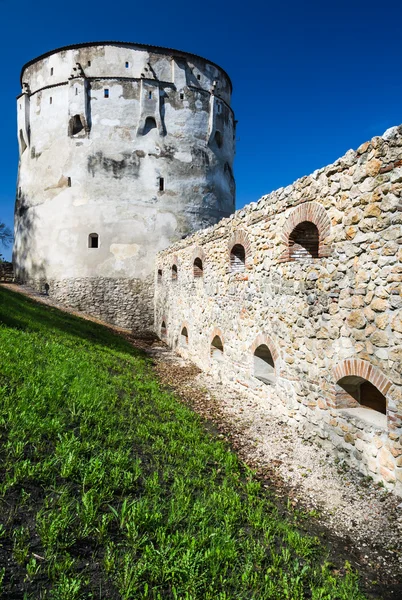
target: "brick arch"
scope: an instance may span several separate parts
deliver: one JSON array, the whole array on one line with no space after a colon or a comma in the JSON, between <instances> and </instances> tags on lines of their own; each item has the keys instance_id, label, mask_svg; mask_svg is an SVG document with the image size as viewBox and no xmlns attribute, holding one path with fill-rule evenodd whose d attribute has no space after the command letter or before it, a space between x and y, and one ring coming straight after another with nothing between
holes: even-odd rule
<instances>
[{"instance_id":1,"label":"brick arch","mask_svg":"<svg viewBox=\"0 0 402 600\"><path fill-rule=\"evenodd\" d=\"M299 205L291 211L286 220L281 235L281 239L286 245L286 249L278 259L282 262L290 261L289 241L289 237L297 225L305 221L313 223L318 228L319 239L318 258L329 256L331 251L330 246L324 242L329 235L331 228L331 222L327 213L324 207L315 201L311 201Z\"/></svg>"},{"instance_id":2,"label":"brick arch","mask_svg":"<svg viewBox=\"0 0 402 600\"><path fill-rule=\"evenodd\" d=\"M370 362L359 359L346 359L332 369L332 374L336 384L341 379L348 376L357 376L370 382L386 397L392 385L392 383L382 372L379 368L374 366Z\"/></svg>"},{"instance_id":3,"label":"brick arch","mask_svg":"<svg viewBox=\"0 0 402 600\"><path fill-rule=\"evenodd\" d=\"M204 263L205 255L203 248L200 246L195 246L192 253L192 264L196 258L200 258Z\"/></svg>"},{"instance_id":4,"label":"brick arch","mask_svg":"<svg viewBox=\"0 0 402 600\"><path fill-rule=\"evenodd\" d=\"M237 244L239 244L243 246L245 250L245 265L247 266L251 257L251 246L249 238L247 234L244 230L240 229L235 231L229 240L228 245L228 249L229 259L230 261L230 254L233 247Z\"/></svg>"},{"instance_id":5,"label":"brick arch","mask_svg":"<svg viewBox=\"0 0 402 600\"><path fill-rule=\"evenodd\" d=\"M210 344L211 346L213 339L216 337L214 336L219 336L222 342L223 346L225 345L225 341L222 333L220 329L216 327L215 326L210 336Z\"/></svg>"},{"instance_id":6,"label":"brick arch","mask_svg":"<svg viewBox=\"0 0 402 600\"><path fill-rule=\"evenodd\" d=\"M271 353L275 366L275 371L277 368L277 362L280 358L280 354L277 345L268 334L262 333L258 334L250 348L251 353L254 354L256 348L263 344L267 346Z\"/></svg>"}]
</instances>

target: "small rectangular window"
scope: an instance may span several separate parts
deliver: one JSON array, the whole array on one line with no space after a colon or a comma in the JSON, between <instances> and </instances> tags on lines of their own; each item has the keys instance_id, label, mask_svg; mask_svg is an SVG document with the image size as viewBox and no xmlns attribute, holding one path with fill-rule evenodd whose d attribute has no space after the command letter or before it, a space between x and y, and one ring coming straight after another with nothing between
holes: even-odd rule
<instances>
[{"instance_id":1,"label":"small rectangular window","mask_svg":"<svg viewBox=\"0 0 402 600\"><path fill-rule=\"evenodd\" d=\"M71 187L71 177L68 177L67 179L67 183L68 187Z\"/></svg>"},{"instance_id":2,"label":"small rectangular window","mask_svg":"<svg viewBox=\"0 0 402 600\"><path fill-rule=\"evenodd\" d=\"M109 98L109 89L104 89L104 98Z\"/></svg>"},{"instance_id":3,"label":"small rectangular window","mask_svg":"<svg viewBox=\"0 0 402 600\"><path fill-rule=\"evenodd\" d=\"M125 68L128 69L130 65L129 66L129 62L126 61L125 64Z\"/></svg>"},{"instance_id":4,"label":"small rectangular window","mask_svg":"<svg viewBox=\"0 0 402 600\"><path fill-rule=\"evenodd\" d=\"M199 73L197 76L197 80L200 80L201 79L201 75Z\"/></svg>"},{"instance_id":5,"label":"small rectangular window","mask_svg":"<svg viewBox=\"0 0 402 600\"><path fill-rule=\"evenodd\" d=\"M53 70L53 66L50 70L50 75L53 76L54 68Z\"/></svg>"},{"instance_id":6,"label":"small rectangular window","mask_svg":"<svg viewBox=\"0 0 402 600\"><path fill-rule=\"evenodd\" d=\"M78 95L78 88L75 88L75 95Z\"/></svg>"},{"instance_id":7,"label":"small rectangular window","mask_svg":"<svg viewBox=\"0 0 402 600\"><path fill-rule=\"evenodd\" d=\"M184 93L180 93L180 99L183 100L184 98Z\"/></svg>"},{"instance_id":8,"label":"small rectangular window","mask_svg":"<svg viewBox=\"0 0 402 600\"><path fill-rule=\"evenodd\" d=\"M152 91L149 91L148 94L148 99L152 99Z\"/></svg>"},{"instance_id":9,"label":"small rectangular window","mask_svg":"<svg viewBox=\"0 0 402 600\"><path fill-rule=\"evenodd\" d=\"M49 100L50 104L52 104L52 98L51 96Z\"/></svg>"},{"instance_id":10,"label":"small rectangular window","mask_svg":"<svg viewBox=\"0 0 402 600\"><path fill-rule=\"evenodd\" d=\"M159 191L164 191L165 181L164 183L164 179L165 178L161 177L159 179Z\"/></svg>"},{"instance_id":11,"label":"small rectangular window","mask_svg":"<svg viewBox=\"0 0 402 600\"><path fill-rule=\"evenodd\" d=\"M91 66L91 62L92 61L88 60L87 65L89 68Z\"/></svg>"}]
</instances>

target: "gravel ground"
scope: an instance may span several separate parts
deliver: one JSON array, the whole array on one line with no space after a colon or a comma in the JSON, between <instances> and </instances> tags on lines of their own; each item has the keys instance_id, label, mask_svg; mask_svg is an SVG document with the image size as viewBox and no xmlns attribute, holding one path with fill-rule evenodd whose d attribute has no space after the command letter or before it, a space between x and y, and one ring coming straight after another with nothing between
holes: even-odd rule
<instances>
[{"instance_id":1,"label":"gravel ground","mask_svg":"<svg viewBox=\"0 0 402 600\"><path fill-rule=\"evenodd\" d=\"M138 337L119 327L110 327L126 338L135 346L145 351L153 358L156 371L164 384L175 390L179 398L212 424L219 436L227 440L245 463L256 471L258 475L284 506L290 501L293 506L314 513L308 528L312 533L323 536L335 555L347 558L362 574L368 588L375 592L370 597L400 600L402 596L402 498L398 497L341 463L336 463L328 452L315 443L303 441L292 428L268 412L260 402L247 400L240 393L221 384L212 375L206 374L168 349L165 344L152 336ZM84 314L60 306L26 286L3 284L4 286L71 313L86 318ZM102 321L89 317L94 322ZM372 585L375 580L379 585Z\"/></svg>"},{"instance_id":2,"label":"gravel ground","mask_svg":"<svg viewBox=\"0 0 402 600\"><path fill-rule=\"evenodd\" d=\"M313 511L314 517L311 522L311 533L322 535L338 557L343 555L362 573L368 587L381 593L381 598L402 598L402 498L394 495L344 464L336 462L327 451L315 443L302 440L293 429L278 418L272 416L260 402L247 399L238 392L220 383L211 375L200 372L198 368L174 354L158 341L148 350L154 358L156 370L163 381L175 390L178 395L197 412L217 426L221 436L227 439L244 462L256 471L272 490L272 483L276 493L285 503L289 497L292 505L305 511ZM378 580L379 586L369 585Z\"/></svg>"}]
</instances>

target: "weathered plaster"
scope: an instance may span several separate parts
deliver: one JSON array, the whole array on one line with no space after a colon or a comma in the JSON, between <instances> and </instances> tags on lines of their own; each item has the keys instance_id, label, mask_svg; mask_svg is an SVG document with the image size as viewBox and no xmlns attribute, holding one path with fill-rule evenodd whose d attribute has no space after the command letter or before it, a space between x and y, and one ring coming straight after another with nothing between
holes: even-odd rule
<instances>
[{"instance_id":1,"label":"weathered plaster","mask_svg":"<svg viewBox=\"0 0 402 600\"><path fill-rule=\"evenodd\" d=\"M174 51L115 44L96 44L56 51L27 65L22 74L23 93L17 100L20 153L18 196L16 203L14 261L16 277L40 286L47 284L51 295L63 287L63 281L99 277L108 281L130 279L151 287L155 254L183 236L214 223L234 211L234 183L227 173L232 167L234 152L234 120L230 105L231 84L224 71L202 59ZM226 121L218 117L225 143L219 149L210 137L218 119L211 115L218 95ZM88 248L88 234L96 232L99 236L99 248ZM152 307L150 303L144 310L147 322L152 323ZM146 132L148 118L154 119L156 127ZM165 182L160 190L161 176Z\"/></svg>"}]
</instances>

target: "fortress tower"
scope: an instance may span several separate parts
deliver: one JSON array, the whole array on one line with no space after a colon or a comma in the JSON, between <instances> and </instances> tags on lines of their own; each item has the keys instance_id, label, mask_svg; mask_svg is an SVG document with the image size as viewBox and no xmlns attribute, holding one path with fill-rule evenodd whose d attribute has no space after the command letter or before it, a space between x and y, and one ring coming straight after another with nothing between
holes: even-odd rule
<instances>
[{"instance_id":1,"label":"fortress tower","mask_svg":"<svg viewBox=\"0 0 402 600\"><path fill-rule=\"evenodd\" d=\"M156 253L190 233L217 222L234 212L235 186L232 169L234 150L235 121L230 105L231 83L227 74L218 66L198 56L166 48L118 42L98 42L73 45L49 52L27 63L21 73L22 94L17 98L18 134L20 157L15 214L15 240L13 260L17 277L67 304L122 326L151 326Z\"/></svg>"}]
</instances>

